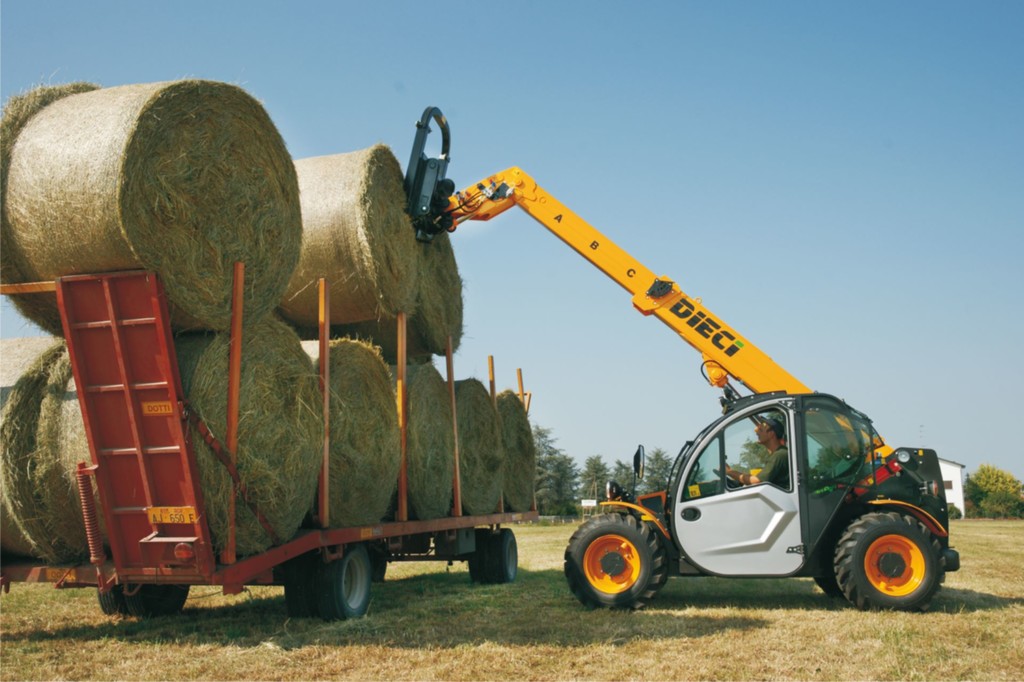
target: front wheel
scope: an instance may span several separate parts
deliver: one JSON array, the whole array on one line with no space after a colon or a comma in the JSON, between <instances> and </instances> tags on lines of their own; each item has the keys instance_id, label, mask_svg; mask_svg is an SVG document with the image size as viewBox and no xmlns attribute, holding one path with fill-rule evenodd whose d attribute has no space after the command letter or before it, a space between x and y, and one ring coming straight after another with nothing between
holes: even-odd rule
<instances>
[{"instance_id":1,"label":"front wheel","mask_svg":"<svg viewBox=\"0 0 1024 682\"><path fill-rule=\"evenodd\" d=\"M925 611L944 578L944 563L940 545L921 523L911 517L892 512L866 514L852 522L837 544L835 556L836 577L839 586L848 600L861 610L886 609L909 611Z\"/></svg>"},{"instance_id":2,"label":"front wheel","mask_svg":"<svg viewBox=\"0 0 1024 682\"><path fill-rule=\"evenodd\" d=\"M656 533L633 516L615 513L593 516L574 533L565 552L564 570L570 589L580 602L589 607L625 608L640 609L652 599L666 582L668 573L665 549Z\"/></svg>"}]
</instances>

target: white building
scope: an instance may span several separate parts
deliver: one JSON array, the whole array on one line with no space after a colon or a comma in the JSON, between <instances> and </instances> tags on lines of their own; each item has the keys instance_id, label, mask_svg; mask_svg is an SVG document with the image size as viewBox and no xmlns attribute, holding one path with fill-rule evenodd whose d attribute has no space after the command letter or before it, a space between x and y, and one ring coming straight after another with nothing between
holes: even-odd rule
<instances>
[{"instance_id":1,"label":"white building","mask_svg":"<svg viewBox=\"0 0 1024 682\"><path fill-rule=\"evenodd\" d=\"M964 489L963 484L963 472L965 465L947 459L939 458L939 464L942 476L944 486L947 505L955 505L960 510L961 514L965 513Z\"/></svg>"}]
</instances>

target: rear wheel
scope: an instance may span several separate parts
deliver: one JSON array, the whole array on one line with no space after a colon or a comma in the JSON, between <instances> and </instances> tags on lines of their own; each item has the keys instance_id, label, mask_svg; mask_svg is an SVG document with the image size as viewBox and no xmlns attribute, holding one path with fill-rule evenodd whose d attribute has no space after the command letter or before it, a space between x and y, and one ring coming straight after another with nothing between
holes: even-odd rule
<instances>
[{"instance_id":1,"label":"rear wheel","mask_svg":"<svg viewBox=\"0 0 1024 682\"><path fill-rule=\"evenodd\" d=\"M667 564L665 550L658 536L646 525L629 515L612 513L597 516L587 521L573 534L565 553L564 570L570 589L580 602L589 607L630 608L641 608L655 596L667 580Z\"/></svg>"},{"instance_id":2,"label":"rear wheel","mask_svg":"<svg viewBox=\"0 0 1024 682\"><path fill-rule=\"evenodd\" d=\"M848 600L860 609L887 609L911 611L926 611L944 578L944 563L940 545L920 522L913 518L892 512L868 514L857 519L849 526L836 547L835 559L837 583Z\"/></svg>"},{"instance_id":3,"label":"rear wheel","mask_svg":"<svg viewBox=\"0 0 1024 682\"><path fill-rule=\"evenodd\" d=\"M120 584L115 584L105 593L97 590L98 602L102 611L106 615L127 615L128 613L124 597L123 589Z\"/></svg>"},{"instance_id":4,"label":"rear wheel","mask_svg":"<svg viewBox=\"0 0 1024 682\"><path fill-rule=\"evenodd\" d=\"M369 606L371 585L373 572L368 553L363 544L345 546L344 555L339 559L321 565L318 575L319 613L324 620L339 620L364 616Z\"/></svg>"},{"instance_id":5,"label":"rear wheel","mask_svg":"<svg viewBox=\"0 0 1024 682\"><path fill-rule=\"evenodd\" d=\"M485 564L485 581L494 584L502 584L514 582L517 575L518 559L517 543L513 532L507 528L502 528L495 534L491 535L488 550L487 560Z\"/></svg>"},{"instance_id":6,"label":"rear wheel","mask_svg":"<svg viewBox=\"0 0 1024 682\"><path fill-rule=\"evenodd\" d=\"M189 594L190 585L150 584L124 586L123 597L127 614L136 617L145 618L176 614L182 610Z\"/></svg>"},{"instance_id":7,"label":"rear wheel","mask_svg":"<svg viewBox=\"0 0 1024 682\"><path fill-rule=\"evenodd\" d=\"M468 558L470 577L473 582L485 584L502 584L514 582L518 571L518 552L516 539L511 529L503 528L493 533L488 529L476 529L476 550Z\"/></svg>"},{"instance_id":8,"label":"rear wheel","mask_svg":"<svg viewBox=\"0 0 1024 682\"><path fill-rule=\"evenodd\" d=\"M322 563L318 552L310 552L293 558L284 563L282 569L284 574L283 579L286 610L289 617L298 618L305 618L319 616L319 611L316 586L317 573Z\"/></svg>"}]
</instances>

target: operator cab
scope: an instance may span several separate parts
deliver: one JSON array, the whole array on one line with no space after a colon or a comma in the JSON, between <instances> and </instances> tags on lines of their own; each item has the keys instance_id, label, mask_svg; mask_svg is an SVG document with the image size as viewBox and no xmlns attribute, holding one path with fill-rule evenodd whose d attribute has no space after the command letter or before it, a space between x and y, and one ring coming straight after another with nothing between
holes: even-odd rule
<instances>
[{"instance_id":1,"label":"operator cab","mask_svg":"<svg viewBox=\"0 0 1024 682\"><path fill-rule=\"evenodd\" d=\"M801 395L769 394L745 398L702 432L684 455L672 482L673 518L668 522L688 562L701 572L715 575L786 576L800 571L854 483L870 473L874 433L870 420L832 396L823 394ZM762 436L768 423L781 431L783 444L769 453ZM742 485L727 474L743 471Z\"/></svg>"}]
</instances>

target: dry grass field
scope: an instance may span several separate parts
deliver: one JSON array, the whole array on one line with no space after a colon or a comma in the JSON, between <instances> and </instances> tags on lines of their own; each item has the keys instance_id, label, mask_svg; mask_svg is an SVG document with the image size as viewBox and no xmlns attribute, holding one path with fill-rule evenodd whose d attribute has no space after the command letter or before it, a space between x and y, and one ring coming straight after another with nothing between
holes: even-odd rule
<instances>
[{"instance_id":1,"label":"dry grass field","mask_svg":"<svg viewBox=\"0 0 1024 682\"><path fill-rule=\"evenodd\" d=\"M780 679L815 680L1018 680L1024 677L1024 522L955 521L952 542L961 553L963 569L950 575L928 614L865 613L823 595L809 579L769 580L671 579L651 608L636 612L587 611L571 597L562 575L562 554L573 526L517 527L521 574L514 585L472 586L465 564L410 564L389 566L388 581L376 585L367 618L335 623L287 618L281 588L256 588L228 597L213 588L195 587L181 615L144 621L102 616L92 589L54 590L52 586L15 584L0 600L0 678L7 680L282 680L353 679L469 680Z\"/></svg>"}]
</instances>

